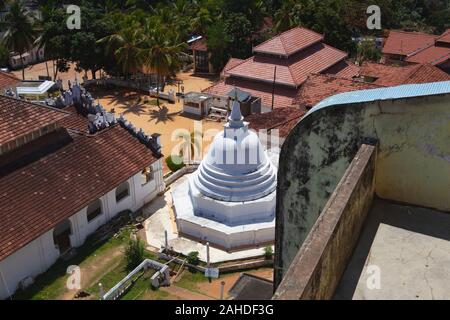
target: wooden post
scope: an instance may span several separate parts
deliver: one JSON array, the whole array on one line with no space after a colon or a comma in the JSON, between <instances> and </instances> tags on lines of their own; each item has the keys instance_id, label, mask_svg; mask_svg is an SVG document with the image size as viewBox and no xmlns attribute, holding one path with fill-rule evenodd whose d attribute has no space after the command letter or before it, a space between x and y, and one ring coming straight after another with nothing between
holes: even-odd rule
<instances>
[{"instance_id":1,"label":"wooden post","mask_svg":"<svg viewBox=\"0 0 450 320\"><path fill-rule=\"evenodd\" d=\"M220 300L223 300L224 298L224 291L225 281L223 281L222 280L221 285Z\"/></svg>"},{"instance_id":2,"label":"wooden post","mask_svg":"<svg viewBox=\"0 0 450 320\"><path fill-rule=\"evenodd\" d=\"M274 98L275 88L276 74L277 66L275 66L274 69L274 75L272 87L272 101L271 110L275 109L274 108Z\"/></svg>"},{"instance_id":3,"label":"wooden post","mask_svg":"<svg viewBox=\"0 0 450 320\"><path fill-rule=\"evenodd\" d=\"M210 245L208 241L206 244L207 264L207 268L211 267L210 266Z\"/></svg>"}]
</instances>

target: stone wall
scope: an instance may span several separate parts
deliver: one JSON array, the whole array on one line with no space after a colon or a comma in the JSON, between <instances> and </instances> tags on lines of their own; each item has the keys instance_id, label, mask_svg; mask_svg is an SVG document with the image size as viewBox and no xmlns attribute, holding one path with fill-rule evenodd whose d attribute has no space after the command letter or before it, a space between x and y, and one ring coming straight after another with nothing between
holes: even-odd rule
<instances>
[{"instance_id":1,"label":"stone wall","mask_svg":"<svg viewBox=\"0 0 450 320\"><path fill-rule=\"evenodd\" d=\"M361 229L371 205L374 194L375 161L376 147L363 144L328 201L325 207L302 246L274 295L274 299L330 299L333 295L359 237Z\"/></svg>"},{"instance_id":2,"label":"stone wall","mask_svg":"<svg viewBox=\"0 0 450 320\"><path fill-rule=\"evenodd\" d=\"M430 96L385 100L352 104L333 105L314 111L303 118L291 132L282 147L278 176L277 197L275 279L276 285L280 282L334 190L362 143L367 140L378 140L378 149L376 163L376 193L380 198L433 208L443 211L450 211L450 93Z\"/></svg>"}]
</instances>

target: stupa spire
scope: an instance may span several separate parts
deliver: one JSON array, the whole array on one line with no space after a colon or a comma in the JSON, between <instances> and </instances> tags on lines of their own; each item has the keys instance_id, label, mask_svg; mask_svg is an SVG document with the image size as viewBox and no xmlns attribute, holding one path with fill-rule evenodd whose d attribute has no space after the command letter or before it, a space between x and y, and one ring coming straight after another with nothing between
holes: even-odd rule
<instances>
[{"instance_id":1,"label":"stupa spire","mask_svg":"<svg viewBox=\"0 0 450 320\"><path fill-rule=\"evenodd\" d=\"M239 128L244 126L244 121L243 123L244 118L241 113L240 106L237 95L237 91L235 88L235 95L234 100L232 106L230 115L228 119L229 121L229 126L233 128Z\"/></svg>"}]
</instances>

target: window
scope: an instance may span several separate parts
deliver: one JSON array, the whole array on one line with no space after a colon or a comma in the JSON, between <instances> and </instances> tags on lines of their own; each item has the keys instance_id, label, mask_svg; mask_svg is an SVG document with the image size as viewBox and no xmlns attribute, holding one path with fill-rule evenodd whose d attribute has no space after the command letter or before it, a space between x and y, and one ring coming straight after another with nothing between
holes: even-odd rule
<instances>
[{"instance_id":1,"label":"window","mask_svg":"<svg viewBox=\"0 0 450 320\"><path fill-rule=\"evenodd\" d=\"M99 199L89 205L87 211L87 219L89 223L91 221L100 215L102 214L102 209L101 202Z\"/></svg>"},{"instance_id":2,"label":"window","mask_svg":"<svg viewBox=\"0 0 450 320\"><path fill-rule=\"evenodd\" d=\"M154 175L153 170L151 167L147 167L143 169L142 174L142 180L141 184L142 186L146 184L154 179Z\"/></svg>"},{"instance_id":3,"label":"window","mask_svg":"<svg viewBox=\"0 0 450 320\"><path fill-rule=\"evenodd\" d=\"M201 72L207 72L209 71L208 52L204 51L196 51L195 54L195 63L196 71Z\"/></svg>"},{"instance_id":4,"label":"window","mask_svg":"<svg viewBox=\"0 0 450 320\"><path fill-rule=\"evenodd\" d=\"M120 185L119 186L116 190L116 202L118 202L125 198L129 196L129 186L128 182L125 182Z\"/></svg>"}]
</instances>

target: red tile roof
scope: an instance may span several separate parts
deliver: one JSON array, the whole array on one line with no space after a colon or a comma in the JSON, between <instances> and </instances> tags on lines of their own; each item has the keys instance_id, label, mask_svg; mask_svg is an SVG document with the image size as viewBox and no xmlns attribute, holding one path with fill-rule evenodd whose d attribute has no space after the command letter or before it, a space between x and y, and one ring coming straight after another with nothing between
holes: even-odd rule
<instances>
[{"instance_id":1,"label":"red tile roof","mask_svg":"<svg viewBox=\"0 0 450 320\"><path fill-rule=\"evenodd\" d=\"M385 42L382 52L385 54L393 54L406 56L417 50L421 48L427 47L433 44L438 36L432 35L430 34L414 32L396 31L392 30L394 31L390 31L389 35Z\"/></svg>"},{"instance_id":2,"label":"red tile roof","mask_svg":"<svg viewBox=\"0 0 450 320\"><path fill-rule=\"evenodd\" d=\"M0 181L0 260L18 250L44 233L50 230L57 224L73 215L132 176L138 173L146 166L157 160L151 151L119 125L117 124L94 135L75 135L66 144L55 151L45 155L22 167L3 174Z\"/></svg>"},{"instance_id":3,"label":"red tile roof","mask_svg":"<svg viewBox=\"0 0 450 320\"><path fill-rule=\"evenodd\" d=\"M437 40L438 43L449 44L450 44L450 29L447 29Z\"/></svg>"},{"instance_id":4,"label":"red tile roof","mask_svg":"<svg viewBox=\"0 0 450 320\"><path fill-rule=\"evenodd\" d=\"M3 90L13 87L17 86L21 81L13 75L3 72L0 71L0 90L1 90L0 94L3 94Z\"/></svg>"},{"instance_id":5,"label":"red tile roof","mask_svg":"<svg viewBox=\"0 0 450 320\"><path fill-rule=\"evenodd\" d=\"M275 81L277 84L286 85L297 87L303 83L309 74L322 72L344 59L347 55L346 53L330 46L321 43L317 43L286 59L276 58L277 57L256 55L248 59L224 73L227 75L272 83L274 79L275 65L276 67L276 74Z\"/></svg>"},{"instance_id":6,"label":"red tile roof","mask_svg":"<svg viewBox=\"0 0 450 320\"><path fill-rule=\"evenodd\" d=\"M88 133L89 131L88 129L89 121L87 118L77 113L77 109L73 106L63 108L64 111L71 113L71 116L67 117L63 119L59 122L62 127L79 132L80 133Z\"/></svg>"},{"instance_id":7,"label":"red tile roof","mask_svg":"<svg viewBox=\"0 0 450 320\"><path fill-rule=\"evenodd\" d=\"M261 98L261 104L267 108L270 108L272 104L272 86L273 85L244 79L237 79L229 77L224 80L219 82L214 85L203 90L202 92L223 96L226 96L229 91L236 87L251 94L252 96ZM275 86L274 103L274 108L287 107L291 107L293 98L296 97L297 89L285 87Z\"/></svg>"},{"instance_id":8,"label":"red tile roof","mask_svg":"<svg viewBox=\"0 0 450 320\"><path fill-rule=\"evenodd\" d=\"M358 76L359 75L360 67L354 64L353 62L349 61L342 61L338 63L323 71L324 74L331 74L341 78L353 79L353 78Z\"/></svg>"},{"instance_id":9,"label":"red tile roof","mask_svg":"<svg viewBox=\"0 0 450 320\"><path fill-rule=\"evenodd\" d=\"M450 47L437 46L433 45L418 51L408 56L404 61L410 62L427 64L438 65L447 61L450 60Z\"/></svg>"},{"instance_id":10,"label":"red tile roof","mask_svg":"<svg viewBox=\"0 0 450 320\"><path fill-rule=\"evenodd\" d=\"M190 49L196 51L207 51L207 47L206 40L203 38L196 41L192 44L191 43Z\"/></svg>"},{"instance_id":11,"label":"red tile roof","mask_svg":"<svg viewBox=\"0 0 450 320\"><path fill-rule=\"evenodd\" d=\"M227 63L224 67L221 73L221 76L224 76L226 72L232 68L233 68L245 61L246 60L235 58L230 58Z\"/></svg>"},{"instance_id":12,"label":"red tile roof","mask_svg":"<svg viewBox=\"0 0 450 320\"><path fill-rule=\"evenodd\" d=\"M252 52L259 53L264 53L268 54L285 56L289 56L297 52L323 40L323 36L317 33L310 30L304 28L296 27L280 34L262 43L254 48Z\"/></svg>"},{"instance_id":13,"label":"red tile roof","mask_svg":"<svg viewBox=\"0 0 450 320\"><path fill-rule=\"evenodd\" d=\"M312 107L324 99L339 93L368 89L378 88L379 85L342 78L331 75L311 74L302 86L293 102L296 105L308 109Z\"/></svg>"},{"instance_id":14,"label":"red tile roof","mask_svg":"<svg viewBox=\"0 0 450 320\"><path fill-rule=\"evenodd\" d=\"M436 67L429 65L416 64L404 66L393 66L367 62L362 65L360 72L361 75L376 78L374 84L385 86L394 86L404 84L422 83L444 81L450 81L450 75Z\"/></svg>"},{"instance_id":15,"label":"red tile roof","mask_svg":"<svg viewBox=\"0 0 450 320\"><path fill-rule=\"evenodd\" d=\"M36 131L43 127L56 123L69 115L67 112L53 108L39 105L9 97L0 95L0 146Z\"/></svg>"},{"instance_id":16,"label":"red tile roof","mask_svg":"<svg viewBox=\"0 0 450 320\"><path fill-rule=\"evenodd\" d=\"M288 137L287 136L291 130L305 114L307 110L298 108L290 107L284 107L282 108L277 108L270 112L258 114L252 114L244 119L250 123L250 128L256 131L264 129L269 130L279 129L279 136L282 138Z\"/></svg>"}]
</instances>

